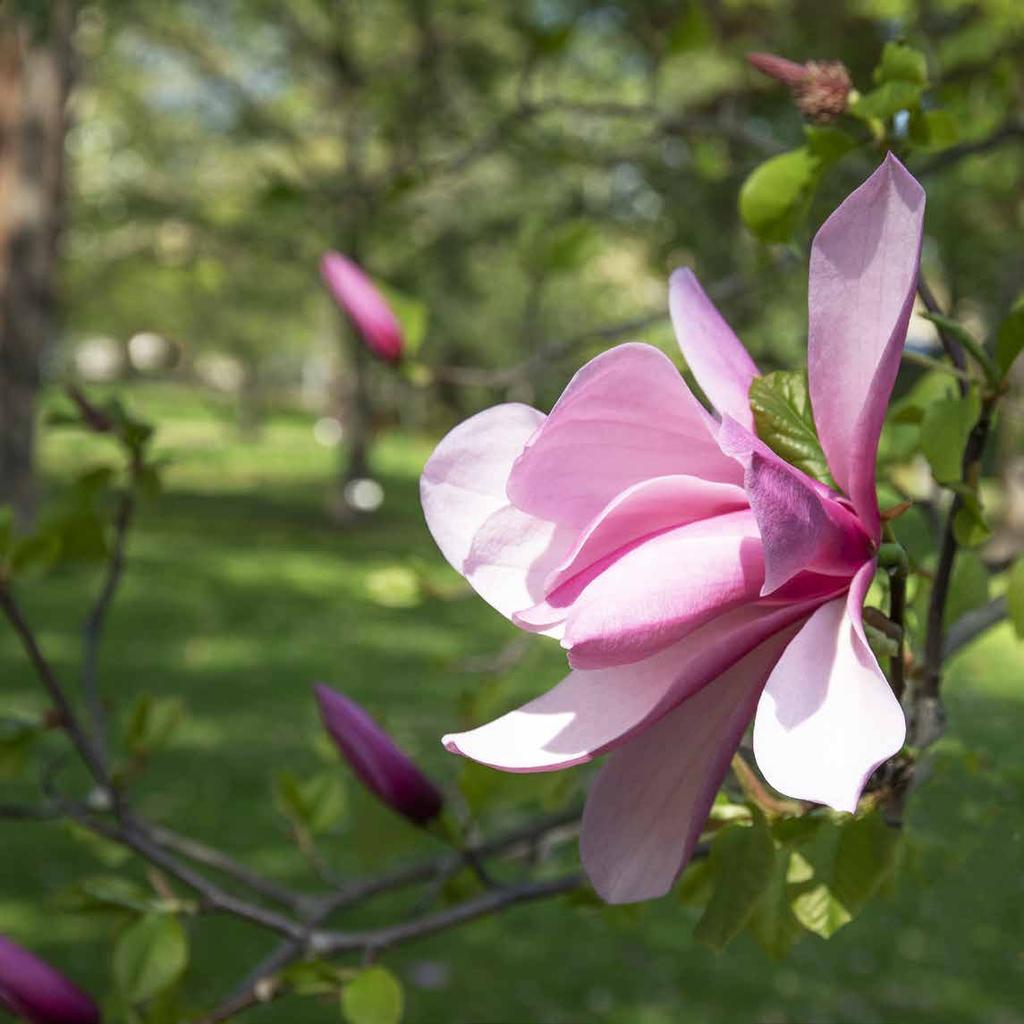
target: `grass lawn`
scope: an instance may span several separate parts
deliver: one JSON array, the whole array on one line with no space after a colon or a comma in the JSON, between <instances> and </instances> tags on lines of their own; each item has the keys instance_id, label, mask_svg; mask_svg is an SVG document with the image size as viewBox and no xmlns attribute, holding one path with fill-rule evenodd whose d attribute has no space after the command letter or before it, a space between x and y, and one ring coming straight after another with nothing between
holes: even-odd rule
<instances>
[{"instance_id":1,"label":"grass lawn","mask_svg":"<svg viewBox=\"0 0 1024 1024\"><path fill-rule=\"evenodd\" d=\"M384 437L375 456L387 499L375 518L345 533L329 527L323 514L325 484L337 455L314 442L311 419L299 414L276 414L256 441L242 441L213 405L191 392L139 385L128 394L131 406L160 424L158 447L173 457L164 495L144 508L129 547L130 570L111 619L102 662L105 691L122 712L140 692L184 697L190 713L175 745L155 759L136 787L136 799L149 815L224 847L262 870L298 884L314 884L270 799L270 779L279 768L308 774L325 768L309 684L323 679L368 705L444 784L455 786L462 765L440 748L438 737L462 721L468 695L479 693L474 713L490 713L558 679L562 662L557 646L540 640L500 682L465 670L463 658L499 651L514 631L482 602L450 593L457 580L435 552L420 518L415 481L431 441L393 433ZM950 727L925 786L913 797L909 854L898 887L827 943L808 936L785 963L773 963L745 936L719 956L692 941L693 913L671 897L640 910L596 911L553 904L523 908L407 948L386 960L405 977L409 1022L620 1022L626 1024L721 1022L962 1022L1024 1024L1024 649L1003 626L957 659L948 684ZM104 992L109 976L109 925L61 910L60 892L79 876L110 871L60 825L0 823L0 931L41 951L94 991ZM208 921L195 930L188 990L208 1007L274 940L230 921ZM23 589L24 602L61 674L75 678L79 618L96 573L80 569ZM324 852L338 873L360 873L410 853L408 832L351 788L346 826L324 840ZM0 628L1 713L43 707L8 629ZM104 459L105 447L53 430L44 443L43 461L55 489L73 471ZM476 784L495 784L508 816L551 794L550 778L482 774ZM339 1020L337 1005L285 1000L247 1016L255 1024ZM425 597L402 589L412 563L444 594ZM340 923L363 924L412 905L413 893ZM25 781L4 783L4 800L26 795ZM57 777L70 788L77 780L70 768Z\"/></svg>"}]
</instances>

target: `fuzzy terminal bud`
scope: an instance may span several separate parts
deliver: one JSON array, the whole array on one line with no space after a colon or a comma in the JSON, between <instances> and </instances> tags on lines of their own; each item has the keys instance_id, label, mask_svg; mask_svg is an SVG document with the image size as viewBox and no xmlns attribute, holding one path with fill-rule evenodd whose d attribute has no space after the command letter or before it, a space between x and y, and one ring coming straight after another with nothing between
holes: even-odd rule
<instances>
[{"instance_id":1,"label":"fuzzy terminal bud","mask_svg":"<svg viewBox=\"0 0 1024 1024\"><path fill-rule=\"evenodd\" d=\"M841 61L808 61L803 65L769 53L751 53L746 56L749 63L764 74L786 85L793 95L795 104L804 116L819 123L827 123L836 119L846 110L852 88L850 73Z\"/></svg>"}]
</instances>

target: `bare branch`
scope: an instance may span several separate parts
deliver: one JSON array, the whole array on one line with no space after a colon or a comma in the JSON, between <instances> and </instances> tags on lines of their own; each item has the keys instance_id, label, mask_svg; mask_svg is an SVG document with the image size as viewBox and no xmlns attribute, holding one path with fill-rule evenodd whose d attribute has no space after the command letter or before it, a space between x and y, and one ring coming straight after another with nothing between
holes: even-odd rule
<instances>
[{"instance_id":1,"label":"bare branch","mask_svg":"<svg viewBox=\"0 0 1024 1024\"><path fill-rule=\"evenodd\" d=\"M950 658L988 630L1001 622L1007 617L1008 609L1006 596L1002 595L982 606L969 612L956 621L947 632L943 652L945 660Z\"/></svg>"},{"instance_id":2,"label":"bare branch","mask_svg":"<svg viewBox=\"0 0 1024 1024\"><path fill-rule=\"evenodd\" d=\"M107 755L107 738L106 717L101 697L98 676L98 661L100 645L107 615L124 572L126 539L134 511L134 498L130 485L120 497L114 523L114 540L105 578L89 614L82 627L82 651L81 684L85 702L91 721L93 736L99 755L106 761Z\"/></svg>"},{"instance_id":3,"label":"bare branch","mask_svg":"<svg viewBox=\"0 0 1024 1024\"><path fill-rule=\"evenodd\" d=\"M951 147L941 152L921 165L915 172L919 177L942 171L968 157L989 152L1007 143L1016 142L1024 142L1024 118L1018 117L1009 119L991 134L983 139L966 142Z\"/></svg>"}]
</instances>

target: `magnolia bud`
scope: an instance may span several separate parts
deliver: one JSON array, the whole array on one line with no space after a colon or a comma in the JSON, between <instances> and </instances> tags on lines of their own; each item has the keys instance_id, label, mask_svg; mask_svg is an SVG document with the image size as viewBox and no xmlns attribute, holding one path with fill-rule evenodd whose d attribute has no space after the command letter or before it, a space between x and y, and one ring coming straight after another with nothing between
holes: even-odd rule
<instances>
[{"instance_id":1,"label":"magnolia bud","mask_svg":"<svg viewBox=\"0 0 1024 1024\"><path fill-rule=\"evenodd\" d=\"M404 338L398 321L387 302L368 276L354 262L337 252L328 252L322 257L320 265L321 276L339 307L345 312L367 346L373 353L386 362L396 363L401 360L404 348Z\"/></svg>"},{"instance_id":2,"label":"magnolia bud","mask_svg":"<svg viewBox=\"0 0 1024 1024\"><path fill-rule=\"evenodd\" d=\"M99 1024L100 1012L93 1000L50 966L35 956L4 937L0 935L0 1006L33 1024Z\"/></svg>"},{"instance_id":3,"label":"magnolia bud","mask_svg":"<svg viewBox=\"0 0 1024 1024\"><path fill-rule=\"evenodd\" d=\"M819 122L826 123L834 120L846 110L852 85L848 69L840 62L810 61L802 65L772 54L760 53L747 54L748 62L764 74L785 84L791 91L798 109L807 117Z\"/></svg>"},{"instance_id":4,"label":"magnolia bud","mask_svg":"<svg viewBox=\"0 0 1024 1024\"><path fill-rule=\"evenodd\" d=\"M324 725L341 753L365 787L384 803L417 825L425 825L440 814L443 804L443 795L405 753L400 750L383 729L358 704L322 683L314 688Z\"/></svg>"}]
</instances>

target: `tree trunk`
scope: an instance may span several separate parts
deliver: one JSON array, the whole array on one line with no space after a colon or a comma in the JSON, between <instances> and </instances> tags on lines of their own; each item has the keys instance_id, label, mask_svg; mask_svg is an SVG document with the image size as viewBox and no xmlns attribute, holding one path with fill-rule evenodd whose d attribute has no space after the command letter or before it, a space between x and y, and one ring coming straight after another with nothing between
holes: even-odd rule
<instances>
[{"instance_id":1,"label":"tree trunk","mask_svg":"<svg viewBox=\"0 0 1024 1024\"><path fill-rule=\"evenodd\" d=\"M56 325L54 281L63 202L64 143L67 125L66 104L71 78L71 38L74 16L73 0L53 0L32 15L0 12L0 503L11 503L22 523L31 519L36 501L33 466L36 407L43 350L52 339Z\"/></svg>"}]
</instances>

